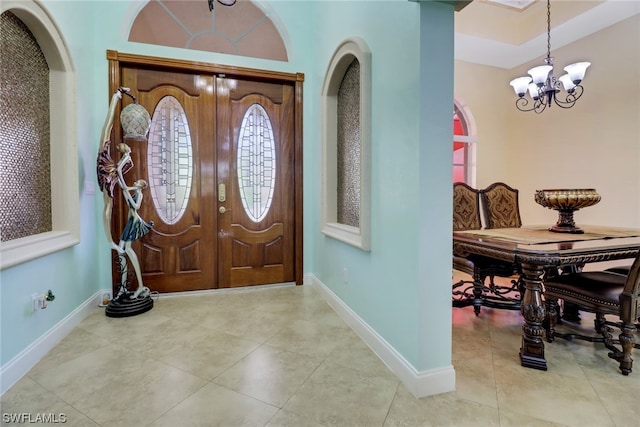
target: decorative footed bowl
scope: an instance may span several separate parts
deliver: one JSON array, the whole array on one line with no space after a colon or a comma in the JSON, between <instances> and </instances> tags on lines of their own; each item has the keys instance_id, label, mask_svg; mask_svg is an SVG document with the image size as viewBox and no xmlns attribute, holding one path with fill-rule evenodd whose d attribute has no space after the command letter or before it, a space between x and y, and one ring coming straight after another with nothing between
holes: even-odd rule
<instances>
[{"instance_id":1,"label":"decorative footed bowl","mask_svg":"<svg viewBox=\"0 0 640 427\"><path fill-rule=\"evenodd\" d=\"M576 226L573 217L573 213L577 210L597 204L601 200L601 196L597 193L595 189L547 189L543 190L536 190L535 197L535 201L542 206L550 209L557 210L559 215L557 223L553 226L549 228L549 231L567 233L584 233L584 230Z\"/></svg>"}]
</instances>

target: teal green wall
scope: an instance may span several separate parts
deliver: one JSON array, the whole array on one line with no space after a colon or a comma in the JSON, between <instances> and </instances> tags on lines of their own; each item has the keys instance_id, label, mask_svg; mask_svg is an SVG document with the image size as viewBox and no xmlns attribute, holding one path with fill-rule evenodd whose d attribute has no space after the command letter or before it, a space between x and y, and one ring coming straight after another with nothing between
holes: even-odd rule
<instances>
[{"instance_id":1,"label":"teal green wall","mask_svg":"<svg viewBox=\"0 0 640 427\"><path fill-rule=\"evenodd\" d=\"M126 42L128 27L141 3L124 1L42 1L66 38L76 68L78 89L78 132L82 231L80 245L0 272L2 338L1 363L6 363L100 289L110 288L110 255L101 224L101 195L83 195L84 180L95 184L95 158L109 99L106 50L273 70L304 73L304 271L314 274L419 371L450 365L450 282L450 207L453 7L440 3L399 0L379 1L299 1L260 2L283 27L290 50L289 63ZM320 234L320 91L326 68L337 45L349 36L358 36L367 41L372 53L372 252L364 252ZM51 288L58 298L45 312L29 314L30 293ZM342 284L342 268L349 269L349 284Z\"/></svg>"},{"instance_id":2,"label":"teal green wall","mask_svg":"<svg viewBox=\"0 0 640 427\"><path fill-rule=\"evenodd\" d=\"M305 238L312 241L311 271L329 288L419 371L450 365L451 327L450 287L451 279L451 203L451 121L453 93L453 8L448 5L430 2L387 1L357 2L324 2L315 17L321 31L314 47L318 64L317 71L324 72L337 45L347 37L360 36L366 41L372 53L372 159L371 252L365 252L321 234L319 183L314 183L313 194L305 193L305 200L313 198L305 216L313 215L312 223L308 223ZM305 164L306 177L320 176L319 162ZM343 268L348 268L349 283L343 283ZM305 92L319 93L320 87L306 87ZM320 158L320 149L315 148L315 157ZM437 202L441 195L447 203ZM421 30L421 20L426 27Z\"/></svg>"},{"instance_id":3,"label":"teal green wall","mask_svg":"<svg viewBox=\"0 0 640 427\"><path fill-rule=\"evenodd\" d=\"M454 43L453 38L454 18L449 5L431 4L428 8L424 4L421 11L420 56L420 113L418 118L420 125L419 152L419 185L418 266L419 288L417 297L418 305L418 367L425 369L451 365L451 338L452 330L451 315L451 264L452 242L451 238L452 198L452 170L453 156L451 148L452 128L450 124L453 108Z\"/></svg>"},{"instance_id":4,"label":"teal green wall","mask_svg":"<svg viewBox=\"0 0 640 427\"><path fill-rule=\"evenodd\" d=\"M77 187L80 199L80 245L0 271L0 364L5 364L77 308L100 289L110 287L110 268L106 269L109 253L103 249L101 222L98 217L96 196L84 194L84 180L96 183L95 162L103 118L97 117L94 108L107 98L106 88L98 95L95 85L96 80L106 80L106 67L100 75L95 74L95 63L90 54L93 48L93 10L91 2L43 2L44 6L62 33L70 50L77 77L77 125L79 180ZM32 313L31 293L44 293L50 288L56 297L54 302L48 305L47 309Z\"/></svg>"}]
</instances>

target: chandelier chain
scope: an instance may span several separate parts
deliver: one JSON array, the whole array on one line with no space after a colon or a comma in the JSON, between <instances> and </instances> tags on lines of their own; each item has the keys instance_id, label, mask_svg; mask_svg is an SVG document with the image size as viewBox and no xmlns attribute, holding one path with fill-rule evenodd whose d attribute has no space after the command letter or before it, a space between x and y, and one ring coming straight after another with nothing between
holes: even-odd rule
<instances>
[{"instance_id":1,"label":"chandelier chain","mask_svg":"<svg viewBox=\"0 0 640 427\"><path fill-rule=\"evenodd\" d=\"M547 58L550 58L551 42L551 19L550 8L551 8L550 4L550 0L547 0Z\"/></svg>"}]
</instances>

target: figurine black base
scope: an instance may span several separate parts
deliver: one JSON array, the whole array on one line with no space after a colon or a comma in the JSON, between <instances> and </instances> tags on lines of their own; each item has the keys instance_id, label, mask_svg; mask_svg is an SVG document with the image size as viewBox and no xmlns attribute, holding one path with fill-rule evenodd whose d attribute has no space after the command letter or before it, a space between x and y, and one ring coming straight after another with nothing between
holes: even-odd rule
<instances>
[{"instance_id":1,"label":"figurine black base","mask_svg":"<svg viewBox=\"0 0 640 427\"><path fill-rule=\"evenodd\" d=\"M135 299L128 299L124 298L120 300L113 300L106 306L105 313L107 317L128 317L138 315L147 312L153 308L153 301L151 296L148 296Z\"/></svg>"}]
</instances>

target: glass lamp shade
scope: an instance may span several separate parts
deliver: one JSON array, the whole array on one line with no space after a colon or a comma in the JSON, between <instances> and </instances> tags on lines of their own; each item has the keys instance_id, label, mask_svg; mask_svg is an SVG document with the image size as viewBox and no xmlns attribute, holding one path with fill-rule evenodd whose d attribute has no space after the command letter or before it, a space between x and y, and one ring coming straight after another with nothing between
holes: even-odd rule
<instances>
[{"instance_id":1,"label":"glass lamp shade","mask_svg":"<svg viewBox=\"0 0 640 427\"><path fill-rule=\"evenodd\" d=\"M529 94L532 99L537 100L540 98L538 87L535 83L532 83L528 85Z\"/></svg>"},{"instance_id":2,"label":"glass lamp shade","mask_svg":"<svg viewBox=\"0 0 640 427\"><path fill-rule=\"evenodd\" d=\"M510 82L510 84L513 88L515 92L519 97L523 97L526 93L529 84L532 80L531 77L527 76L525 77L520 77L515 79Z\"/></svg>"},{"instance_id":3,"label":"glass lamp shade","mask_svg":"<svg viewBox=\"0 0 640 427\"><path fill-rule=\"evenodd\" d=\"M531 75L534 85L535 83L538 87L542 87L545 83L549 75L554 68L550 65L541 65L543 66L538 66L531 69L527 72Z\"/></svg>"},{"instance_id":4,"label":"glass lamp shade","mask_svg":"<svg viewBox=\"0 0 640 427\"><path fill-rule=\"evenodd\" d=\"M124 131L124 137L127 138L137 140L146 141L148 132L151 125L151 118L146 109L139 104L135 103L134 104L130 104L123 108L120 115L121 124Z\"/></svg>"},{"instance_id":5,"label":"glass lamp shade","mask_svg":"<svg viewBox=\"0 0 640 427\"><path fill-rule=\"evenodd\" d=\"M580 62L578 63L570 64L563 69L567 72L570 78L575 85L579 84L583 79L587 68L592 64L589 62Z\"/></svg>"},{"instance_id":6,"label":"glass lamp shade","mask_svg":"<svg viewBox=\"0 0 640 427\"><path fill-rule=\"evenodd\" d=\"M565 74L560 77L559 76L559 80L563 85L565 90L568 92L572 91L575 87L576 86L571 79L571 78L569 74Z\"/></svg>"}]
</instances>

